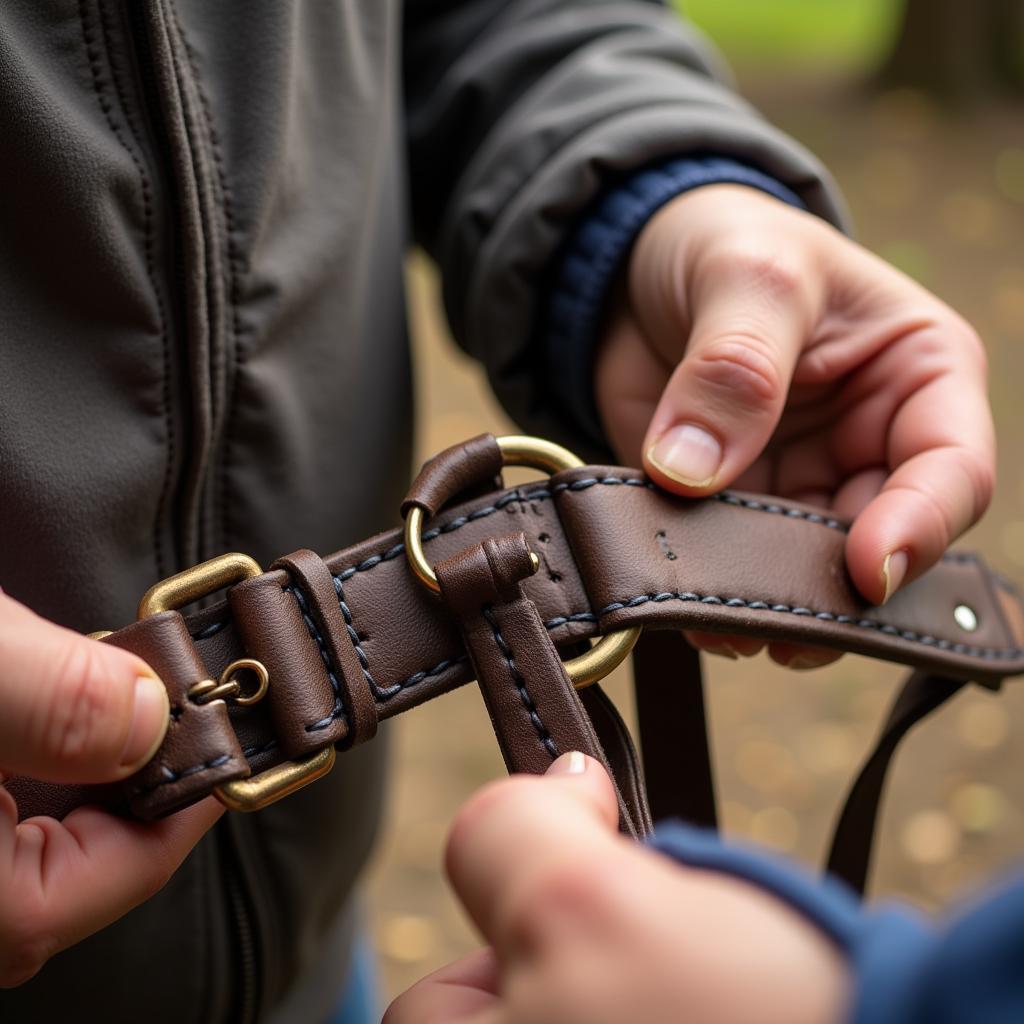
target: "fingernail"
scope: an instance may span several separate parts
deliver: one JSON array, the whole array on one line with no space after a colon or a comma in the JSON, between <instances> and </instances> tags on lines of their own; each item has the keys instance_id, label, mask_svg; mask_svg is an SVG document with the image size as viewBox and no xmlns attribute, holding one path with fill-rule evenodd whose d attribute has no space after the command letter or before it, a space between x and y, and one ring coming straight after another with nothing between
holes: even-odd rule
<instances>
[{"instance_id":1,"label":"fingernail","mask_svg":"<svg viewBox=\"0 0 1024 1024\"><path fill-rule=\"evenodd\" d=\"M883 606L892 596L903 582L909 565L909 558L906 550L901 549L887 555L883 562L882 574L885 590L882 602Z\"/></svg>"},{"instance_id":2,"label":"fingernail","mask_svg":"<svg viewBox=\"0 0 1024 1024\"><path fill-rule=\"evenodd\" d=\"M122 767L141 766L151 759L163 740L169 719L169 701L165 686L156 678L139 676L135 684L133 715L129 734L121 755L120 763Z\"/></svg>"},{"instance_id":3,"label":"fingernail","mask_svg":"<svg viewBox=\"0 0 1024 1024\"><path fill-rule=\"evenodd\" d=\"M831 662L832 658L820 658L813 655L799 654L786 663L786 667L798 670L805 670L819 668Z\"/></svg>"},{"instance_id":4,"label":"fingernail","mask_svg":"<svg viewBox=\"0 0 1024 1024\"><path fill-rule=\"evenodd\" d=\"M577 751L572 751L558 757L550 766L546 774L553 775L561 774L578 775L585 773L587 765L584 753Z\"/></svg>"},{"instance_id":5,"label":"fingernail","mask_svg":"<svg viewBox=\"0 0 1024 1024\"><path fill-rule=\"evenodd\" d=\"M663 473L670 478L689 487L704 488L713 483L719 471L723 456L722 446L714 436L702 428L693 424L680 424L669 429L648 449L647 458Z\"/></svg>"},{"instance_id":6,"label":"fingernail","mask_svg":"<svg viewBox=\"0 0 1024 1024\"><path fill-rule=\"evenodd\" d=\"M726 643L705 647L704 650L708 653L727 658L731 660L739 660L739 654L732 646Z\"/></svg>"}]
</instances>

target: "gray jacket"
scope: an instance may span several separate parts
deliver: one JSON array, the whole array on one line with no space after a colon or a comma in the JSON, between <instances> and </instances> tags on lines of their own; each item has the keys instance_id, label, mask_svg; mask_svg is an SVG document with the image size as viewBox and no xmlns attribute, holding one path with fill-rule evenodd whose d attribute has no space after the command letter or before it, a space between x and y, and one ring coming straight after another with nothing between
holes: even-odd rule
<instances>
[{"instance_id":1,"label":"gray jacket","mask_svg":"<svg viewBox=\"0 0 1024 1024\"><path fill-rule=\"evenodd\" d=\"M447 314L459 342L486 364L497 393L526 428L543 433L556 427L536 352L541 283L570 227L607 182L655 160L698 150L738 157L775 176L824 217L837 214L818 164L717 82L717 64L695 34L656 3L514 0L270 0L4 0L0 11L0 586L45 616L85 632L129 623L140 595L156 580L222 551L247 551L263 563L300 546L328 552L393 523L409 471L411 385L402 294L402 255L415 237L441 264ZM214 1022L264 1018L321 1020L337 995L348 927L345 909L377 823L383 746L380 741L344 756L332 777L251 818L229 817L204 840L164 891L105 931L54 958L32 982L0 996L0 1018L11 1021L86 1019Z\"/></svg>"}]
</instances>

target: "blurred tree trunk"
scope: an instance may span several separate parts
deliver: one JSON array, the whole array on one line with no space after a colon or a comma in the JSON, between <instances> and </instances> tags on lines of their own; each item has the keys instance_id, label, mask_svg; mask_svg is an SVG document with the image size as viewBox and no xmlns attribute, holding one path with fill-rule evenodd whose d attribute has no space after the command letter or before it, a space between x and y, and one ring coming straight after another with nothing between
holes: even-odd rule
<instances>
[{"instance_id":1,"label":"blurred tree trunk","mask_svg":"<svg viewBox=\"0 0 1024 1024\"><path fill-rule=\"evenodd\" d=\"M903 20L893 49L881 72L881 83L886 86L910 86L950 99L967 99L997 92L1024 94L1024 0L906 0Z\"/></svg>"}]
</instances>

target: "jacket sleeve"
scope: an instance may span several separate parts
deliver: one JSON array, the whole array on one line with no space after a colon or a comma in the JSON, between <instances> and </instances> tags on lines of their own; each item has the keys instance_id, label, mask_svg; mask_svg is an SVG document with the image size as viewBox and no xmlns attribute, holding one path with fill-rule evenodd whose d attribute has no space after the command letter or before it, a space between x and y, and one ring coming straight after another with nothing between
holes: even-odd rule
<instances>
[{"instance_id":1,"label":"jacket sleeve","mask_svg":"<svg viewBox=\"0 0 1024 1024\"><path fill-rule=\"evenodd\" d=\"M566 437L564 423L553 411L537 336L539 307L562 244L597 197L644 168L692 153L732 158L761 171L794 192L808 209L838 224L844 216L826 173L814 157L769 125L729 89L722 66L699 34L659 2L576 0L406 0L403 65L411 193L416 236L440 265L447 316L456 340L485 364L495 391L514 418L529 430Z\"/></svg>"},{"instance_id":2,"label":"jacket sleeve","mask_svg":"<svg viewBox=\"0 0 1024 1024\"><path fill-rule=\"evenodd\" d=\"M673 823L658 827L651 846L687 866L729 874L765 890L816 925L846 956L852 981L852 995L846 1019L851 1024L972 1024L978 1020L998 1024L1024 1021L1024 875L1004 883L963 911L934 922L898 904L864 907L845 886L833 879L815 879L782 858L764 851L721 841L715 834Z\"/></svg>"}]
</instances>

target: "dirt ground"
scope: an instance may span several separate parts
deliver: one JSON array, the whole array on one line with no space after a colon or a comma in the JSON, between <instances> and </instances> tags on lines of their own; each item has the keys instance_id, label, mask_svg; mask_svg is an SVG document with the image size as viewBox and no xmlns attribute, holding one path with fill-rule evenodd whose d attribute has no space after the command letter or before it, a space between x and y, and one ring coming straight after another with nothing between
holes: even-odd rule
<instances>
[{"instance_id":1,"label":"dirt ground","mask_svg":"<svg viewBox=\"0 0 1024 1024\"><path fill-rule=\"evenodd\" d=\"M1024 392L1024 133L1019 108L950 117L909 92L870 97L837 83L754 78L742 85L769 116L817 152L833 170L849 201L859 239L924 282L972 320L988 343L992 369L992 395L1001 445L999 489L993 509L963 544L981 551L993 566L1024 581ZM762 657L740 664L708 659L710 714L718 789L726 833L752 838L819 865L838 803L890 700L901 671L854 656L810 674L786 672ZM897 760L885 804L872 887L874 897L898 895L931 909L977 887L1024 851L1024 685L1010 683L1001 696L978 690L962 694L909 738ZM483 705L471 686L405 715L393 727L395 762L387 820L369 880L371 923L386 996L479 943L442 881L440 863L446 827L466 794L503 771ZM435 304L435 277L424 260L416 259L410 271L422 456L483 430L506 431L511 425L492 399L479 370L452 347ZM609 687L619 706L631 712L625 676Z\"/></svg>"}]
</instances>

